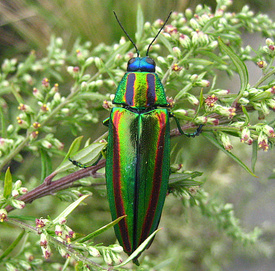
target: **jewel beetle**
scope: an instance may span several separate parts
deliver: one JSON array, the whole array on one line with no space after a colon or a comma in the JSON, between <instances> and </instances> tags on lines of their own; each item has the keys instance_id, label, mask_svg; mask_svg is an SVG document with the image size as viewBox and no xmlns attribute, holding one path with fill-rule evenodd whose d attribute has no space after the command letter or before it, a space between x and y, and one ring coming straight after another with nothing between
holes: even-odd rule
<instances>
[{"instance_id":1,"label":"jewel beetle","mask_svg":"<svg viewBox=\"0 0 275 271\"><path fill-rule=\"evenodd\" d=\"M149 45L145 57L140 57L138 49L121 24L114 11L116 19L124 32L136 49L137 56L128 60L127 71L118 85L115 96L112 102L115 106L111 111L110 116L104 123L109 130L106 160L106 172L107 192L111 213L113 219L126 215L115 227L116 238L129 256L151 234L158 228L165 199L167 194L170 171L170 125L169 120L172 115L169 110L164 88L158 76L155 72L156 64L149 56L149 49L166 24L171 14L171 12L155 37ZM182 132L176 120L180 132L189 136L197 136L201 131L202 124L193 135Z\"/></svg>"}]
</instances>

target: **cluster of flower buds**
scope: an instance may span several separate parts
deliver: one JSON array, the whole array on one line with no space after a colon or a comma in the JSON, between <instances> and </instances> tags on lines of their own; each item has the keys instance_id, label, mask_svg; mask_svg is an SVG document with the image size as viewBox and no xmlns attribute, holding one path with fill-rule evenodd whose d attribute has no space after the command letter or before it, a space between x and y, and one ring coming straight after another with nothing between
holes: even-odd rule
<instances>
[{"instance_id":1,"label":"cluster of flower buds","mask_svg":"<svg viewBox=\"0 0 275 271\"><path fill-rule=\"evenodd\" d=\"M232 119L236 114L236 109L232 107L226 107L221 105L217 103L218 99L214 94L212 94L205 99L205 108L207 112L214 112L220 115L228 117L230 119Z\"/></svg>"},{"instance_id":2,"label":"cluster of flower buds","mask_svg":"<svg viewBox=\"0 0 275 271\"><path fill-rule=\"evenodd\" d=\"M274 57L275 55L275 48L274 41L272 40L273 39L267 38L265 42L266 44L267 45L263 47L263 49L270 57Z\"/></svg>"},{"instance_id":3,"label":"cluster of flower buds","mask_svg":"<svg viewBox=\"0 0 275 271\"><path fill-rule=\"evenodd\" d=\"M60 219L58 224L55 225L55 233L58 237L59 240L68 244L70 244L72 238L75 238L75 232L70 228L66 225L65 226L66 221L65 217L64 219Z\"/></svg>"},{"instance_id":4,"label":"cluster of flower buds","mask_svg":"<svg viewBox=\"0 0 275 271\"><path fill-rule=\"evenodd\" d=\"M241 135L240 141L243 143L247 143L245 144L251 145L253 143L253 139L251 137L250 131L248 127L246 127L242 130Z\"/></svg>"},{"instance_id":5,"label":"cluster of flower buds","mask_svg":"<svg viewBox=\"0 0 275 271\"><path fill-rule=\"evenodd\" d=\"M23 201L19 200L18 200L15 198L21 195L25 194L29 191L28 190L26 187L22 187L22 182L21 180L17 180L13 185L12 190L10 201L10 203L14 208L19 209L23 209L25 207L25 203Z\"/></svg>"},{"instance_id":6,"label":"cluster of flower buds","mask_svg":"<svg viewBox=\"0 0 275 271\"><path fill-rule=\"evenodd\" d=\"M107 248L102 248L101 252L104 260L107 264L111 266L112 265L117 265L121 263L122 263L122 259L120 255L121 252L123 252L123 248L121 246L114 244L115 245L111 245Z\"/></svg>"},{"instance_id":7,"label":"cluster of flower buds","mask_svg":"<svg viewBox=\"0 0 275 271\"><path fill-rule=\"evenodd\" d=\"M47 234L41 233L40 238L40 244L44 258L46 259L50 258L51 254L52 254L51 249L49 245Z\"/></svg>"},{"instance_id":8,"label":"cluster of flower buds","mask_svg":"<svg viewBox=\"0 0 275 271\"><path fill-rule=\"evenodd\" d=\"M190 76L190 81L191 81L193 86L196 87L194 86L203 87L208 87L210 86L210 82L208 80L202 79L202 78L204 74L196 75L198 74L194 74Z\"/></svg>"},{"instance_id":9,"label":"cluster of flower buds","mask_svg":"<svg viewBox=\"0 0 275 271\"><path fill-rule=\"evenodd\" d=\"M51 256L52 253L49 245L48 236L46 229L51 223L48 219L44 219L40 218L41 219L36 219L36 228L38 232L39 235L40 233L40 244L44 258L47 259Z\"/></svg>"},{"instance_id":10,"label":"cluster of flower buds","mask_svg":"<svg viewBox=\"0 0 275 271\"><path fill-rule=\"evenodd\" d=\"M256 131L257 131L259 135L258 136L258 145L259 149L261 149L265 151L267 151L269 147L268 143L270 138L274 138L275 136L274 130L271 126L267 125L259 125L256 127Z\"/></svg>"}]
</instances>

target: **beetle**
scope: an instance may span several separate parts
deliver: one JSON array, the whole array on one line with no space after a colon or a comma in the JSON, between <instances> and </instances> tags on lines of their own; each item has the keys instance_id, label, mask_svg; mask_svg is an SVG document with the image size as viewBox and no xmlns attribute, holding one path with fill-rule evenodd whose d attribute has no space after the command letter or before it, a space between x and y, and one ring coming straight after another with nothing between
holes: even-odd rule
<instances>
[{"instance_id":1,"label":"beetle","mask_svg":"<svg viewBox=\"0 0 275 271\"><path fill-rule=\"evenodd\" d=\"M171 12L153 40L149 45L145 57L140 57L138 49L121 24L114 11L116 19L124 32L136 49L137 56L128 60L127 71L118 85L115 96L112 103L116 105L111 111L110 117L103 122L109 130L106 160L106 172L107 192L111 213L113 219L126 215L114 228L118 240L125 252L129 255L151 234L157 229L168 189L168 184L170 172L170 125L169 120L172 115L169 111L164 88L158 76L155 72L156 65L153 59L149 57L149 49L160 33L169 19ZM200 125L196 132L191 134L184 133L180 128L178 121L176 120L180 132L188 136L194 137L201 132L202 125Z\"/></svg>"}]
</instances>

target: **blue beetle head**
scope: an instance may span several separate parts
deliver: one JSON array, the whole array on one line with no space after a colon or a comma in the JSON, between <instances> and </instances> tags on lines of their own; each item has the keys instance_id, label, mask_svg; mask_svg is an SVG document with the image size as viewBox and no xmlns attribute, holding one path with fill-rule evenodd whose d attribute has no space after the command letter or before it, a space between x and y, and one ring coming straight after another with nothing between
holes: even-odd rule
<instances>
[{"instance_id":1,"label":"blue beetle head","mask_svg":"<svg viewBox=\"0 0 275 271\"><path fill-rule=\"evenodd\" d=\"M152 59L147 56L145 57L140 57L132 58L128 61L127 70L129 72L134 72L138 71L145 72L155 72L155 67L156 65L153 59Z\"/></svg>"}]
</instances>

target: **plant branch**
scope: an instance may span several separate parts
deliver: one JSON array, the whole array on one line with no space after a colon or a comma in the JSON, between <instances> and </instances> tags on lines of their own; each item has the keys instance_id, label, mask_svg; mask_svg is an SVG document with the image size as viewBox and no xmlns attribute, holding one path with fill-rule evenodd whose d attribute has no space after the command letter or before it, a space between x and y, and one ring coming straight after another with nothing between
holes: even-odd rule
<instances>
[{"instance_id":1,"label":"plant branch","mask_svg":"<svg viewBox=\"0 0 275 271\"><path fill-rule=\"evenodd\" d=\"M70 174L55 181L51 182L51 181L55 175L53 174L52 174L45 178L44 182L40 185L29 192L17 198L17 199L22 201L26 204L31 202L37 199L45 196L50 195L56 192L73 186L72 183L80 179L91 176L95 178L97 178L102 175L100 175L97 171L105 166L105 160L101 160L97 165L86 168L80 170ZM6 208L7 212L11 211L15 208L11 206L7 206Z\"/></svg>"},{"instance_id":2,"label":"plant branch","mask_svg":"<svg viewBox=\"0 0 275 271\"><path fill-rule=\"evenodd\" d=\"M214 118L219 120L219 125L224 124L226 124L234 122L234 120L224 116L222 116L216 113L214 113L207 116L210 118ZM170 131L170 137L182 136L180 135L182 135L178 129L179 128L175 128ZM190 123L184 124L186 125L181 126L181 128L183 131L194 128L195 127L194 124ZM236 109L235 114L236 112L236 116L243 114L242 108L239 106L238 106L234 109ZM247 106L246 109L248 112L254 110L252 106ZM215 126L211 125L212 128L213 126L215 130Z\"/></svg>"}]
</instances>

